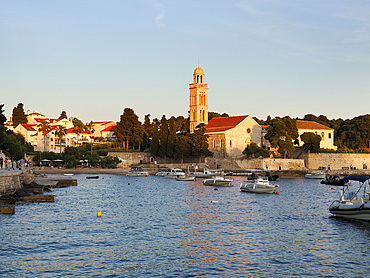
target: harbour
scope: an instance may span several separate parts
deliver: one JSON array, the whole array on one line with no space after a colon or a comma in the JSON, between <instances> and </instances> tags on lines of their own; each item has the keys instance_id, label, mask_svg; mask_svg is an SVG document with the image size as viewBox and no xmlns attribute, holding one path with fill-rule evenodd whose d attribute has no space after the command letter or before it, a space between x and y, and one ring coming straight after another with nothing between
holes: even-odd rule
<instances>
[{"instance_id":1,"label":"harbour","mask_svg":"<svg viewBox=\"0 0 370 278\"><path fill-rule=\"evenodd\" d=\"M328 212L328 207L338 194L337 190L322 184L317 180L299 177L278 179L279 194L255 194L240 192L239 186L244 177L233 177L232 186L217 188L202 185L202 178L195 181L178 181L155 176L143 177L131 177L106 173L99 175L99 179L85 179L89 174L74 174L78 186L51 189L56 201L50 203L18 203L15 215L0 215L2 229L0 259L1 266L0 276L19 277L75 277L88 276L111 277L231 277L241 276L250 277L300 277L304 276L355 277L365 277L370 270L368 246L370 242L370 226L369 222L344 220L333 216ZM101 217L97 217L98 210L102 212Z\"/></svg>"}]
</instances>

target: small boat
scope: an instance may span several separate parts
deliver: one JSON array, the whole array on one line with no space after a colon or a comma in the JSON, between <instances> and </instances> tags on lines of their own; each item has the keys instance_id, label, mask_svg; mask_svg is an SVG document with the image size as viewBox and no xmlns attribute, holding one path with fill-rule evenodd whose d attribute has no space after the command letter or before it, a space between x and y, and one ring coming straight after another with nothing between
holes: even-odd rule
<instances>
[{"instance_id":1,"label":"small boat","mask_svg":"<svg viewBox=\"0 0 370 278\"><path fill-rule=\"evenodd\" d=\"M140 167L133 167L127 172L126 176L142 177L146 177L149 176L149 172L148 172L144 170Z\"/></svg>"},{"instance_id":2,"label":"small boat","mask_svg":"<svg viewBox=\"0 0 370 278\"><path fill-rule=\"evenodd\" d=\"M305 178L310 179L325 179L326 175L324 172L318 172L314 173L311 173L305 174Z\"/></svg>"},{"instance_id":3,"label":"small boat","mask_svg":"<svg viewBox=\"0 0 370 278\"><path fill-rule=\"evenodd\" d=\"M182 170L178 168L173 168L173 170L172 168L168 174L164 176L165 178L174 179L181 177L185 177L186 175L186 173Z\"/></svg>"},{"instance_id":4,"label":"small boat","mask_svg":"<svg viewBox=\"0 0 370 278\"><path fill-rule=\"evenodd\" d=\"M339 178L341 177L338 175L329 175L319 183L324 184L336 186L344 186L349 181L343 178Z\"/></svg>"},{"instance_id":5,"label":"small boat","mask_svg":"<svg viewBox=\"0 0 370 278\"><path fill-rule=\"evenodd\" d=\"M279 187L279 185L275 184L270 184L268 178L266 177L260 177L253 181L243 181L240 186L240 191L244 192L255 193L271 193L269 194L275 193Z\"/></svg>"},{"instance_id":6,"label":"small boat","mask_svg":"<svg viewBox=\"0 0 370 278\"><path fill-rule=\"evenodd\" d=\"M177 177L176 180L177 181L194 181L196 178L193 176L179 176L181 177Z\"/></svg>"},{"instance_id":7,"label":"small boat","mask_svg":"<svg viewBox=\"0 0 370 278\"><path fill-rule=\"evenodd\" d=\"M155 174L157 175L155 176L162 176L162 177L167 175L170 171L170 169L165 168L167 169L163 169Z\"/></svg>"},{"instance_id":8,"label":"small boat","mask_svg":"<svg viewBox=\"0 0 370 278\"><path fill-rule=\"evenodd\" d=\"M370 221L370 204L369 200L370 196L370 192L366 190L368 185L369 188L370 175L351 175L343 178L348 181L357 181L359 185L354 191L349 190L353 183L346 183L343 187L343 189L339 191L339 199L332 202L332 203L329 207L329 211L334 215L340 217L351 219L363 220Z\"/></svg>"},{"instance_id":9,"label":"small boat","mask_svg":"<svg viewBox=\"0 0 370 278\"><path fill-rule=\"evenodd\" d=\"M234 180L226 178L222 176L215 176L215 177L203 180L203 184L209 186L232 186L231 183Z\"/></svg>"},{"instance_id":10,"label":"small boat","mask_svg":"<svg viewBox=\"0 0 370 278\"><path fill-rule=\"evenodd\" d=\"M71 173L65 173L64 176L73 176L75 174Z\"/></svg>"},{"instance_id":11,"label":"small boat","mask_svg":"<svg viewBox=\"0 0 370 278\"><path fill-rule=\"evenodd\" d=\"M217 176L223 176L224 174L223 170L221 169L210 169L206 168L202 171L204 172L191 172L187 175L192 176L193 176L197 178L211 178Z\"/></svg>"},{"instance_id":12,"label":"small boat","mask_svg":"<svg viewBox=\"0 0 370 278\"><path fill-rule=\"evenodd\" d=\"M263 169L247 169L243 170L235 170L224 175L241 176L248 176L246 177L250 180L253 180L257 178L258 177L268 177L266 178L270 181L276 181L279 177L279 175L277 174L271 174L271 172Z\"/></svg>"},{"instance_id":13,"label":"small boat","mask_svg":"<svg viewBox=\"0 0 370 278\"><path fill-rule=\"evenodd\" d=\"M86 176L86 179L97 179L100 177L97 175L95 176Z\"/></svg>"}]
</instances>

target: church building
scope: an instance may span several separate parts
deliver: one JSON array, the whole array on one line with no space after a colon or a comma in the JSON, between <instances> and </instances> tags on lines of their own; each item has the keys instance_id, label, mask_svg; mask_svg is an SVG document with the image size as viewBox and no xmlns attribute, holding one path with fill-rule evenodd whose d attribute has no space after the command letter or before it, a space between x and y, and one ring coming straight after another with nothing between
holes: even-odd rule
<instances>
[{"instance_id":1,"label":"church building","mask_svg":"<svg viewBox=\"0 0 370 278\"><path fill-rule=\"evenodd\" d=\"M210 151L213 152L215 157L241 157L244 149L253 142L260 146L262 145L262 128L250 115L216 118L212 118L208 123L208 84L204 84L204 71L199 67L194 70L193 79L193 83L189 85L190 93L190 132L194 132L196 126L202 123L206 124L206 134L209 135L208 142Z\"/></svg>"}]
</instances>

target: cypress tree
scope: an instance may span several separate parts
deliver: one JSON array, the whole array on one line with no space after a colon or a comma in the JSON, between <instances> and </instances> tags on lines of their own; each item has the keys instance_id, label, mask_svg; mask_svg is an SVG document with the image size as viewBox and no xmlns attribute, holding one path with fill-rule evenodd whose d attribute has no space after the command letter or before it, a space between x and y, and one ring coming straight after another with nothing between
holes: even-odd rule
<instances>
[{"instance_id":1,"label":"cypress tree","mask_svg":"<svg viewBox=\"0 0 370 278\"><path fill-rule=\"evenodd\" d=\"M159 156L162 157L166 157L167 153L167 144L169 131L168 128L168 122L165 116L166 115L163 115L161 121L160 129L159 134L159 143L160 141Z\"/></svg>"},{"instance_id":2,"label":"cypress tree","mask_svg":"<svg viewBox=\"0 0 370 278\"><path fill-rule=\"evenodd\" d=\"M13 126L14 128L18 126L20 124L27 124L28 122L27 118L24 112L23 105L22 103L18 103L17 107L14 107L12 112L12 116Z\"/></svg>"},{"instance_id":3,"label":"cypress tree","mask_svg":"<svg viewBox=\"0 0 370 278\"><path fill-rule=\"evenodd\" d=\"M176 127L175 118L173 117L171 117L169 121L169 131L167 143L167 147L166 156L172 158L174 157L174 151L177 137L176 134Z\"/></svg>"},{"instance_id":4,"label":"cypress tree","mask_svg":"<svg viewBox=\"0 0 370 278\"><path fill-rule=\"evenodd\" d=\"M159 154L159 142L158 125L156 124L154 124L153 131L153 135L151 143L151 154L153 157L157 157Z\"/></svg>"}]
</instances>

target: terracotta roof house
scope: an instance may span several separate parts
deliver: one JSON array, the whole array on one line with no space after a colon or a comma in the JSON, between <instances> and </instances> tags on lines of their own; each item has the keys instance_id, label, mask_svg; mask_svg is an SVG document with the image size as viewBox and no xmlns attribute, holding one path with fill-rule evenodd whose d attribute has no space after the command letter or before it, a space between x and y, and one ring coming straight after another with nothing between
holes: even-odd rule
<instances>
[{"instance_id":1,"label":"terracotta roof house","mask_svg":"<svg viewBox=\"0 0 370 278\"><path fill-rule=\"evenodd\" d=\"M314 133L321 136L320 148L331 149L332 149L336 150L337 148L334 144L334 129L313 121L297 120L296 119L296 123L298 131L299 136L298 138L299 146L303 146L304 142L303 141L302 142L300 137L303 133L308 132Z\"/></svg>"},{"instance_id":2,"label":"terracotta roof house","mask_svg":"<svg viewBox=\"0 0 370 278\"><path fill-rule=\"evenodd\" d=\"M244 149L253 142L260 146L261 146L261 127L250 115L245 115L243 116L239 116L216 118L212 118L208 123L206 127L206 134L209 135L208 142L210 151L213 152L215 157L241 157Z\"/></svg>"}]
</instances>

